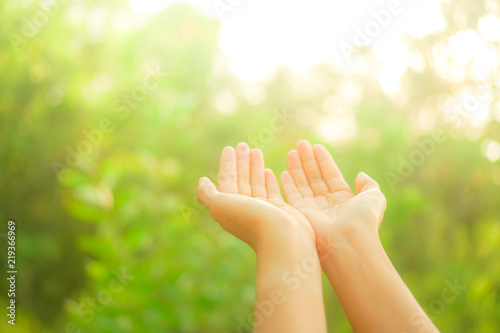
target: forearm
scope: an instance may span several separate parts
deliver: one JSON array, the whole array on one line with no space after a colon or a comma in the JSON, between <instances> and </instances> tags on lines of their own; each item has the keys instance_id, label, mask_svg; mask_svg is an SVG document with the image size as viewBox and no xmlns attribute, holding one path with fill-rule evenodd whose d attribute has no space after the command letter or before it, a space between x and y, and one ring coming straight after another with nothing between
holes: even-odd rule
<instances>
[{"instance_id":1,"label":"forearm","mask_svg":"<svg viewBox=\"0 0 500 333\"><path fill-rule=\"evenodd\" d=\"M326 332L326 323L323 303L321 281L321 268L314 244L295 239L288 241L280 241L264 246L257 251L257 279L256 302L254 322L254 332L295 332L299 333L306 332Z\"/></svg>"},{"instance_id":2,"label":"forearm","mask_svg":"<svg viewBox=\"0 0 500 333\"><path fill-rule=\"evenodd\" d=\"M336 291L355 332L407 332L439 332L425 314L395 269L385 252L377 235L360 232L350 234L343 240L335 243L322 263L323 268L329 280Z\"/></svg>"}]
</instances>

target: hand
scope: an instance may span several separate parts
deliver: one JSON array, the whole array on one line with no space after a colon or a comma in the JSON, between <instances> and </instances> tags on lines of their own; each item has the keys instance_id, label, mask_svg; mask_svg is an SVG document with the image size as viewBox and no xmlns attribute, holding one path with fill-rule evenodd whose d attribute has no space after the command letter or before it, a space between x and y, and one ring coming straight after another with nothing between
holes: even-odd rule
<instances>
[{"instance_id":1,"label":"hand","mask_svg":"<svg viewBox=\"0 0 500 333\"><path fill-rule=\"evenodd\" d=\"M353 194L328 151L321 145L316 145L312 148L308 141L302 140L297 143L297 150L292 150L288 153L287 160L288 171L284 171L281 178L282 186L287 202L304 214L316 232L318 252L322 258L325 250L337 245L345 235L361 231L376 236L386 208L386 200L377 183L364 173L359 173L355 181L355 188L358 195Z\"/></svg>"},{"instance_id":2,"label":"hand","mask_svg":"<svg viewBox=\"0 0 500 333\"><path fill-rule=\"evenodd\" d=\"M315 239L314 231L305 217L296 209L284 202L276 178L270 169L265 169L263 156L261 151L257 149L250 150L246 143L238 143L236 150L231 147L225 147L222 152L218 180L218 191L208 178L204 177L200 179L197 194L199 200L210 212L213 217L224 229L247 243L256 251L261 247L270 244L278 243L284 240L306 239L314 245Z\"/></svg>"}]
</instances>

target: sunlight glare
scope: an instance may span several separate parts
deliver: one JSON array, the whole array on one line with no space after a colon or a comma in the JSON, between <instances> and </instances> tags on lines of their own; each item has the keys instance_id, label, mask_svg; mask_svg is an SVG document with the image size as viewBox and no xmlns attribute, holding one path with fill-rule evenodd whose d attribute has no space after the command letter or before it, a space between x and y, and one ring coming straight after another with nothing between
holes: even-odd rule
<instances>
[{"instance_id":1,"label":"sunlight glare","mask_svg":"<svg viewBox=\"0 0 500 333\"><path fill-rule=\"evenodd\" d=\"M129 0L130 7L134 12L142 14L152 14L161 11L178 0Z\"/></svg>"}]
</instances>

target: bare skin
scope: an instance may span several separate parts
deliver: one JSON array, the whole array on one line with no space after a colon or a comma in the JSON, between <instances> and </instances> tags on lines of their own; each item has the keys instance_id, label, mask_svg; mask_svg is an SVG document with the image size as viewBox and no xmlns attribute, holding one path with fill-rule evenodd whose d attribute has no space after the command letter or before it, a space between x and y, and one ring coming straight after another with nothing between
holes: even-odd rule
<instances>
[{"instance_id":1,"label":"bare skin","mask_svg":"<svg viewBox=\"0 0 500 333\"><path fill-rule=\"evenodd\" d=\"M287 202L304 214L313 227L317 238L317 249L322 262L322 267L333 287L336 291L355 332L420 332L439 332L423 311L396 271L386 254L379 240L378 232L386 207L386 201L377 183L364 173L359 173L355 181L356 196L350 189L328 151L321 145L311 146L308 141L302 140L297 143L297 149L289 152L287 157L288 171L282 172L282 186Z\"/></svg>"},{"instance_id":2,"label":"bare skin","mask_svg":"<svg viewBox=\"0 0 500 333\"><path fill-rule=\"evenodd\" d=\"M207 178L200 179L198 194L199 199L224 229L249 244L257 254L257 284L254 332L326 332L326 327L321 288L320 265L337 293L355 332L385 332L408 333L438 332L397 273L379 241L378 232L386 207L386 201L377 183L364 173L358 174L355 183L356 195L351 191L328 151L321 145L312 146L302 139L287 157L288 171L283 172L281 178L282 188L288 203L283 200L277 181L272 171L264 168L262 153L255 149L251 151L245 143L239 143L236 150L227 146L222 153L217 187ZM299 269L306 267L305 262L310 269L305 273Z\"/></svg>"},{"instance_id":3,"label":"bare skin","mask_svg":"<svg viewBox=\"0 0 500 333\"><path fill-rule=\"evenodd\" d=\"M222 151L218 181L218 188L206 177L201 178L197 194L200 201L223 228L252 247L257 254L257 278L254 332L326 332L326 323L323 304L321 282L321 270L315 244L316 238L313 228L304 215L283 201L277 180L272 171L264 168L264 161L261 151L256 149L251 151L246 143L239 143L237 148L227 147ZM299 283L291 284L285 277L304 265L304 261L312 268L316 262L316 268L306 274L307 278L299 279Z\"/></svg>"}]
</instances>

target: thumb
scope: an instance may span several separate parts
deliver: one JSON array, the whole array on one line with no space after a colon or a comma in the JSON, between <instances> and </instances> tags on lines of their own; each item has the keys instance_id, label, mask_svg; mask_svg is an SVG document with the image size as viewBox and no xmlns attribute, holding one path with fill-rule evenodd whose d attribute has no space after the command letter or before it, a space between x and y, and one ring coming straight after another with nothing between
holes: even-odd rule
<instances>
[{"instance_id":1,"label":"thumb","mask_svg":"<svg viewBox=\"0 0 500 333\"><path fill-rule=\"evenodd\" d=\"M364 201L364 203L376 209L378 222L378 227L382 221L385 210L387 206L387 202L385 197L381 191L379 186L377 182L361 171L358 175L355 181L355 188L359 198ZM364 195L360 194L367 193Z\"/></svg>"},{"instance_id":2,"label":"thumb","mask_svg":"<svg viewBox=\"0 0 500 333\"><path fill-rule=\"evenodd\" d=\"M210 210L211 203L213 199L217 197L219 194L214 184L211 180L206 177L201 177L198 183L198 189L196 192L197 198L198 196L198 201L200 201L203 206L209 210Z\"/></svg>"},{"instance_id":3,"label":"thumb","mask_svg":"<svg viewBox=\"0 0 500 333\"><path fill-rule=\"evenodd\" d=\"M380 191L380 188L377 182L371 178L365 173L364 172L360 172L357 176L355 182L355 188L357 193L359 194L368 190L370 190L374 189Z\"/></svg>"}]
</instances>

